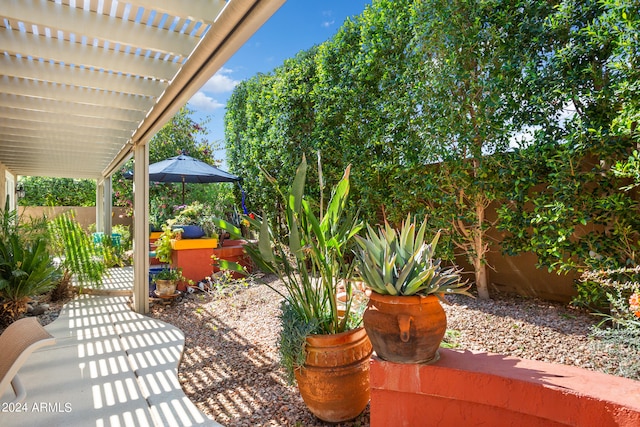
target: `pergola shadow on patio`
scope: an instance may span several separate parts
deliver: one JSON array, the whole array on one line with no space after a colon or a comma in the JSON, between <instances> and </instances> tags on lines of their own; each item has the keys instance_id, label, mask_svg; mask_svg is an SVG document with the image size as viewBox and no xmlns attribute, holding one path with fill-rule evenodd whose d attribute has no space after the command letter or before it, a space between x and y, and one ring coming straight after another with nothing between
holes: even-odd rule
<instances>
[{"instance_id":1,"label":"pergola shadow on patio","mask_svg":"<svg viewBox=\"0 0 640 427\"><path fill-rule=\"evenodd\" d=\"M130 297L133 280L133 268L111 269L99 294L85 293L66 304L57 320L45 327L57 340L56 344L34 353L18 373L27 391L27 397L20 405L4 406L7 410L0 413L0 423L4 426L43 425L58 426L221 426L200 412L184 394L177 378L177 370L184 346L184 334L172 325L133 312L130 307ZM9 402L13 397L11 391L2 397L2 402Z\"/></svg>"}]
</instances>

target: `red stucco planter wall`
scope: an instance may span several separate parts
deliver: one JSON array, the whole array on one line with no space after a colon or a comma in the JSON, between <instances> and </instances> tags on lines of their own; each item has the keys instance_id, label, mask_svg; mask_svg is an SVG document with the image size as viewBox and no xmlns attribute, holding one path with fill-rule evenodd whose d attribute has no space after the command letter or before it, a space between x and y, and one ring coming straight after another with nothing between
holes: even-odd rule
<instances>
[{"instance_id":1,"label":"red stucco planter wall","mask_svg":"<svg viewBox=\"0 0 640 427\"><path fill-rule=\"evenodd\" d=\"M172 250L172 266L182 268L183 276L197 283L199 281L219 270L213 267L211 256L214 255L220 259L236 262L249 268L252 266L249 256L244 251L244 241L236 240L224 240L223 246L216 248L186 249Z\"/></svg>"},{"instance_id":2,"label":"red stucco planter wall","mask_svg":"<svg viewBox=\"0 0 640 427\"><path fill-rule=\"evenodd\" d=\"M409 426L515 426L591 426L596 427L615 426L640 427L640 382L590 371L580 368L520 359L501 355L440 349L441 359L434 365L398 364L384 361L374 356L371 360L371 423L371 427Z\"/></svg>"}]
</instances>

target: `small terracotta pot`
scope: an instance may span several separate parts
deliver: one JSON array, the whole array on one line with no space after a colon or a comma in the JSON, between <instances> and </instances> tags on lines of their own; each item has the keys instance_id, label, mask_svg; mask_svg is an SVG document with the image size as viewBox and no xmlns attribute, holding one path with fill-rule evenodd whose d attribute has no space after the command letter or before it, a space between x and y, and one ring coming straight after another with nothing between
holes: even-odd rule
<instances>
[{"instance_id":1,"label":"small terracotta pot","mask_svg":"<svg viewBox=\"0 0 640 427\"><path fill-rule=\"evenodd\" d=\"M366 407L370 399L369 376L369 366L372 346L363 327L339 334L321 335L311 335L306 338L306 360L304 366L295 370L295 375L302 398L309 409L314 415L324 421L335 423L355 419Z\"/></svg>"},{"instance_id":2,"label":"small terracotta pot","mask_svg":"<svg viewBox=\"0 0 640 427\"><path fill-rule=\"evenodd\" d=\"M176 291L176 283L174 280L170 280L156 279L156 290L158 294L163 296L168 295L174 295Z\"/></svg>"},{"instance_id":3,"label":"small terracotta pot","mask_svg":"<svg viewBox=\"0 0 640 427\"><path fill-rule=\"evenodd\" d=\"M432 295L426 296L391 296L368 292L369 300L363 319L364 327L371 341L377 356L385 360L398 363L431 363L439 359L438 349L446 331L446 315L437 297Z\"/></svg>"}]
</instances>

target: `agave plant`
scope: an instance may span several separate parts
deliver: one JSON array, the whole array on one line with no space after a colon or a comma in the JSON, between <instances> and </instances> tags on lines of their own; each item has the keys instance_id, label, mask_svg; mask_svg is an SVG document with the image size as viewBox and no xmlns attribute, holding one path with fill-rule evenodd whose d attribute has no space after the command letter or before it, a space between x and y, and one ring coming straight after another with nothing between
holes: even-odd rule
<instances>
[{"instance_id":1,"label":"agave plant","mask_svg":"<svg viewBox=\"0 0 640 427\"><path fill-rule=\"evenodd\" d=\"M454 266L446 268L441 265L441 260L433 258L440 235L439 231L429 244L425 241L426 221L417 228L417 223L408 216L407 220L403 222L400 229L396 230L386 222L383 227L379 227L377 231L367 224L367 237L356 236L356 240L360 246L360 250L356 252L356 259L363 281L374 293L397 296L420 295L427 295L434 294L438 296L449 293L456 293L471 296L467 291L470 287L466 281L462 282L460 274L461 270Z\"/></svg>"}]
</instances>

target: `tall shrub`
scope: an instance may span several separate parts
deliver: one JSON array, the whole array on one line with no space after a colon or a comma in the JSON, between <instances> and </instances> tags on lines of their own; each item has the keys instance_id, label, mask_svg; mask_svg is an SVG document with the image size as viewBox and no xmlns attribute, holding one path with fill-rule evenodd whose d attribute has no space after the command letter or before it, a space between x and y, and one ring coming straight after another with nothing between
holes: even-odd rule
<instances>
[{"instance_id":1,"label":"tall shrub","mask_svg":"<svg viewBox=\"0 0 640 427\"><path fill-rule=\"evenodd\" d=\"M611 161L628 157L630 144L637 142L638 95L638 4L619 0L546 2L534 0L508 1L373 0L361 15L345 22L332 39L296 57L272 74L259 76L240 86L228 108L227 133L231 163L246 171L264 159L267 169L283 185L292 173L288 168L297 152L322 151L328 181L348 163L353 163L354 201L368 221L399 223L409 212L427 215L431 228L445 230L440 248L466 256L474 267L480 296L487 297L487 251L494 249L488 233L495 227L505 234L507 253L534 252L542 264L560 271L575 269L590 259L605 259L626 248L603 248L617 241L633 241L637 213L632 199L619 191L610 171ZM497 222L486 217L487 205L507 200ZM269 186L255 178L251 198L268 194ZM276 209L271 195L261 199L257 205ZM303 130L289 140L288 129ZM605 230L591 235L595 225ZM309 56L315 57L315 68L310 65Z\"/></svg>"},{"instance_id":2,"label":"tall shrub","mask_svg":"<svg viewBox=\"0 0 640 427\"><path fill-rule=\"evenodd\" d=\"M539 53L539 61L529 66L525 75L536 96L523 112L531 119L539 118L528 123L536 127L534 143L530 149L518 152L510 172L514 178L510 202L500 209L502 228L508 232L504 245L511 254L529 251L537 254L540 265L557 272L579 272L590 269L613 268L636 264L638 260L640 221L637 202L632 193L624 192L625 181L610 170L616 161L625 160L640 140L636 128L638 91L629 90L637 84L639 56L637 34L640 28L637 4L614 1L566 1L559 5L547 20L541 37L545 42Z\"/></svg>"},{"instance_id":3,"label":"tall shrub","mask_svg":"<svg viewBox=\"0 0 640 427\"><path fill-rule=\"evenodd\" d=\"M421 155L411 164L414 175L396 178L397 188L406 185L408 189L400 193L407 197L412 190L425 202L432 226L448 229L455 250L467 257L474 269L477 288L480 298L488 298L487 253L491 248L491 241L486 234L494 224L487 217L487 206L501 198L503 186L499 154L508 151L515 135L523 129L511 119L519 104L518 88L522 86L522 65L528 59L521 40L540 23L530 17L531 9L505 2L473 1L433 1L415 2L411 25L413 38L408 48L411 52L411 67L406 71L416 87L403 93L406 98L415 99L414 121L423 138L412 148ZM531 26L514 26L515 21L523 21Z\"/></svg>"}]
</instances>

